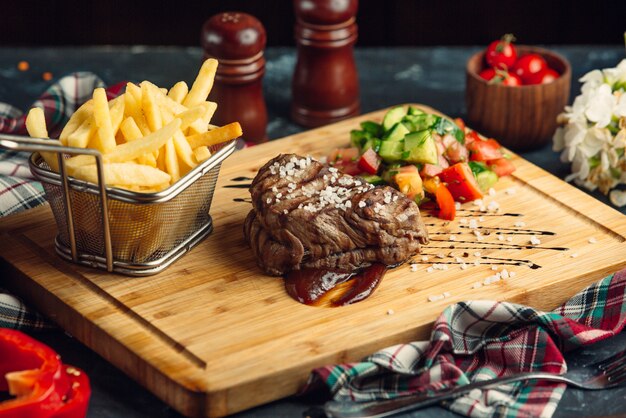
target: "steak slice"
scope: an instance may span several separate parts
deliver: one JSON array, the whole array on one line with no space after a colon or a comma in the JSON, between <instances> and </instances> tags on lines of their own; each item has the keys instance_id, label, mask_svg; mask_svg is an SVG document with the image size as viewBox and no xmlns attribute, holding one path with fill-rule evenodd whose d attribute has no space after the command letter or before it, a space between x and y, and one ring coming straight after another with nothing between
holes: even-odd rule
<instances>
[{"instance_id":1,"label":"steak slice","mask_svg":"<svg viewBox=\"0 0 626 418\"><path fill-rule=\"evenodd\" d=\"M428 236L415 203L393 188L386 186L376 188L359 178L340 173L335 168L326 166L308 157L304 158L293 154L281 154L264 165L259 171L250 188L253 207L244 224L244 234L257 260L258 265L268 274L281 275L295 269L306 268L334 268L350 270L378 262L388 265L395 265L406 261L420 250L420 244L428 244Z\"/></svg>"}]
</instances>

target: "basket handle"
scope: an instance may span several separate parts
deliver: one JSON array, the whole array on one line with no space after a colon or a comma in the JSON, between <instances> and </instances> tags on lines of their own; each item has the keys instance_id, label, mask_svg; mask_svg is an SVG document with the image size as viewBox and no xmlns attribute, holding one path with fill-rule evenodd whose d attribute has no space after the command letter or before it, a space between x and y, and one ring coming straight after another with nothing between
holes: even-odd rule
<instances>
[{"instance_id":1,"label":"basket handle","mask_svg":"<svg viewBox=\"0 0 626 418\"><path fill-rule=\"evenodd\" d=\"M73 262L78 262L78 255L73 216L73 210L69 190L69 182L66 169L64 154L75 155L89 155L94 157L96 161L98 184L100 191L100 198L107 270L109 272L113 272L113 261L111 237L108 214L108 210L106 186L104 179L104 167L102 154L98 150L64 146L59 141L48 139L27 137L0 133L0 148L17 151L44 152L51 152L57 154L59 166L59 173L62 180L62 187L64 198L64 206Z\"/></svg>"}]
</instances>

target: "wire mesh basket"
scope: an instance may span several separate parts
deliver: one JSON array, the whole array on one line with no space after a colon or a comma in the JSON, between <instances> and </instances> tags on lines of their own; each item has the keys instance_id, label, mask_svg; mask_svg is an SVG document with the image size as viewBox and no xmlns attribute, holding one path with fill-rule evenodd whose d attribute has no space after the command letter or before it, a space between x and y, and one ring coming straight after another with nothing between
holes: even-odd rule
<instances>
[{"instance_id":1,"label":"wire mesh basket","mask_svg":"<svg viewBox=\"0 0 626 418\"><path fill-rule=\"evenodd\" d=\"M105 187L102 178L102 157L97 151L66 147L57 147L29 138L13 149L35 151L51 151L59 153L60 173L52 171L38 152L32 154L29 161L31 172L42 184L58 228L58 234L55 240L55 250L62 258L79 264L132 276L151 275L163 270L197 244L212 231L213 227L209 212L221 164L235 150L235 141L216 145L210 148L212 155L167 189L153 193L140 193L122 189ZM96 157L99 185L67 177L62 154L87 154ZM45 145L46 149L33 148L35 143Z\"/></svg>"}]
</instances>

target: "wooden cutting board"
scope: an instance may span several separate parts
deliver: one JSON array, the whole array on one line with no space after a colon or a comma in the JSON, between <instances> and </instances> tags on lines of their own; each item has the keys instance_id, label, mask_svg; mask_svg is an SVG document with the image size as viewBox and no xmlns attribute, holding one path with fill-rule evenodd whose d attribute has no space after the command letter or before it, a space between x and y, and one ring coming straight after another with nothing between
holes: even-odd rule
<instances>
[{"instance_id":1,"label":"wooden cutting board","mask_svg":"<svg viewBox=\"0 0 626 418\"><path fill-rule=\"evenodd\" d=\"M54 252L53 241L57 230L48 206L0 220L0 252L3 283L46 314L62 327L183 414L191 416L222 416L296 393L314 367L337 362L354 361L384 346L428 338L432 322L450 303L471 299L490 299L511 301L547 310L552 309L589 284L626 265L626 217L515 155L516 173L498 182L495 196L487 196L483 203L501 206L498 212L483 212L471 202L463 205L455 222L447 223L423 212L432 242L422 251L428 260L415 256L416 272L407 264L388 272L375 294L365 301L341 308L310 307L295 302L284 291L282 279L262 275L242 237L242 223L251 206L248 192L241 177L253 177L260 166L282 151L319 156L348 143L349 131L366 119L380 120L385 111L380 111L234 153L223 165L211 211L216 229L206 240L161 274L143 278L130 278L81 267L62 261ZM497 271L507 270L510 277L475 289ZM445 299L429 303L429 297L450 293ZM529 244L534 235L541 243Z\"/></svg>"}]
</instances>

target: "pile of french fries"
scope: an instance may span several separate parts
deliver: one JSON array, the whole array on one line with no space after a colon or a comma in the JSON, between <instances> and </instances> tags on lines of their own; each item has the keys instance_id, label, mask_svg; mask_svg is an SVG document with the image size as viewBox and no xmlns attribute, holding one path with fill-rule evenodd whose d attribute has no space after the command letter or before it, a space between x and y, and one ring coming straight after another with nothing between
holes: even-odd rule
<instances>
[{"instance_id":1,"label":"pile of french fries","mask_svg":"<svg viewBox=\"0 0 626 418\"><path fill-rule=\"evenodd\" d=\"M140 192L155 192L167 188L199 164L211 156L209 147L241 136L242 131L238 121L218 128L209 123L217 107L217 103L206 101L213 85L218 62L214 59L208 59L203 64L191 88L183 81L178 82L168 91L145 80L139 84L128 83L124 94L108 102L104 89L98 88L94 90L92 99L83 104L71 117L60 135L58 145L97 149L102 153L104 164L104 181L109 186ZM65 159L68 175L97 184L97 173L94 156L79 155ZM26 126L30 137L49 138L43 111L39 108L31 108L26 120ZM56 153L41 153L51 169L58 172L58 162Z\"/></svg>"}]
</instances>

